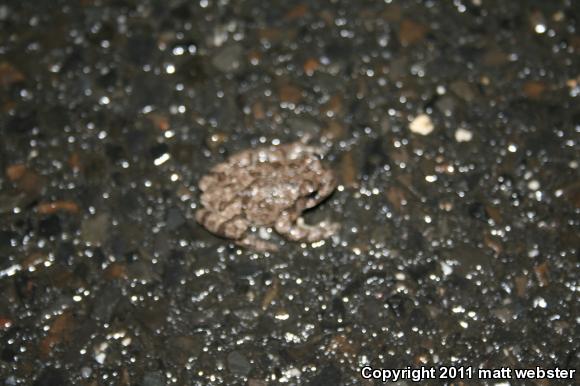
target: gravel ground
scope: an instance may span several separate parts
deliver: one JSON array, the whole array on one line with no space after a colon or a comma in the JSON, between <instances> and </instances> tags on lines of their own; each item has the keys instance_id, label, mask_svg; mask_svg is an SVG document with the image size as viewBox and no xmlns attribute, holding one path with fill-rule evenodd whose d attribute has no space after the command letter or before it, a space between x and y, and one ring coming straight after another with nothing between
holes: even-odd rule
<instances>
[{"instance_id":1,"label":"gravel ground","mask_svg":"<svg viewBox=\"0 0 580 386\"><path fill-rule=\"evenodd\" d=\"M323 385L370 385L383 383L360 377L363 366L388 369L451 366L461 369L535 368L579 370L580 212L580 2L573 0L350 1L160 0L0 0L0 292L0 378L5 385ZM341 185L327 201L305 215L308 223L328 219L341 223L338 235L311 245L280 241L280 251L256 254L210 234L193 220L199 201L198 179L212 166L241 149L294 140L306 134L328 149L326 161L338 175ZM505 379L485 380L465 378L425 380L423 384L549 385L554 381Z\"/></svg>"}]
</instances>

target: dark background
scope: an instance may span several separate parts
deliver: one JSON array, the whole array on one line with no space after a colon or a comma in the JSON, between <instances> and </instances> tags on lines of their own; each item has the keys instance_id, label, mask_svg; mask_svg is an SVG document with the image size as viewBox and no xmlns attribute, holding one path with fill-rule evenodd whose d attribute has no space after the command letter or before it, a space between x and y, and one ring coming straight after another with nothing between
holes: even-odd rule
<instances>
[{"instance_id":1,"label":"dark background","mask_svg":"<svg viewBox=\"0 0 580 386\"><path fill-rule=\"evenodd\" d=\"M303 2L247 0L155 1L0 1L0 377L6 385L62 385L265 384L364 385L357 371L366 363L377 367L436 366L579 368L579 262L580 182L578 170L580 119L580 7L578 1L321 1ZM196 182L210 167L236 151L276 140L290 142L307 133L330 149L326 159L340 178L341 187L329 200L306 216L312 223L328 217L343 224L338 236L314 246L281 242L280 252L254 255L208 233L193 221L199 193ZM435 129L425 136L410 130L410 122L421 114L428 114Z\"/></svg>"}]
</instances>

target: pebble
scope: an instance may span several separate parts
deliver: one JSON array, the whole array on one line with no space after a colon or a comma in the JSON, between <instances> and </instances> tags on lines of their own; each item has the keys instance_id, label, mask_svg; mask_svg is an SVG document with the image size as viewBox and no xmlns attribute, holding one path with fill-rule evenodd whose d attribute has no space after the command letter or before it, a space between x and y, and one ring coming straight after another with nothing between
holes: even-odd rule
<instances>
[{"instance_id":1,"label":"pebble","mask_svg":"<svg viewBox=\"0 0 580 386\"><path fill-rule=\"evenodd\" d=\"M107 213L102 213L84 220L81 226L81 235L84 241L89 243L93 245L99 245L103 243L107 237L108 229L109 217Z\"/></svg>"},{"instance_id":2,"label":"pebble","mask_svg":"<svg viewBox=\"0 0 580 386\"><path fill-rule=\"evenodd\" d=\"M401 45L406 46L414 44L419 42L424 39L428 31L427 27L421 24L411 20L406 19L401 22L399 34L399 40Z\"/></svg>"},{"instance_id":3,"label":"pebble","mask_svg":"<svg viewBox=\"0 0 580 386\"><path fill-rule=\"evenodd\" d=\"M67 383L65 379L66 375L65 371L62 369L49 367L44 369L33 384L35 386L55 386L66 385Z\"/></svg>"},{"instance_id":4,"label":"pebble","mask_svg":"<svg viewBox=\"0 0 580 386\"><path fill-rule=\"evenodd\" d=\"M412 132L422 135L428 135L434 130L434 126L429 116L425 114L422 114L418 116L410 123L409 128Z\"/></svg>"},{"instance_id":5,"label":"pebble","mask_svg":"<svg viewBox=\"0 0 580 386\"><path fill-rule=\"evenodd\" d=\"M5 385L8 386L14 386L18 384L18 382L15 377L11 375L5 379Z\"/></svg>"},{"instance_id":6,"label":"pebble","mask_svg":"<svg viewBox=\"0 0 580 386\"><path fill-rule=\"evenodd\" d=\"M3 21L8 19L10 12L9 8L5 5L1 5L3 6L0 6L0 20L2 20Z\"/></svg>"},{"instance_id":7,"label":"pebble","mask_svg":"<svg viewBox=\"0 0 580 386\"><path fill-rule=\"evenodd\" d=\"M89 367L86 366L81 369L81 376L86 379L90 377L92 373L92 369Z\"/></svg>"},{"instance_id":8,"label":"pebble","mask_svg":"<svg viewBox=\"0 0 580 386\"><path fill-rule=\"evenodd\" d=\"M107 355L106 351L108 347L108 343L104 342L94 348L94 358L96 362L102 365L105 362Z\"/></svg>"},{"instance_id":9,"label":"pebble","mask_svg":"<svg viewBox=\"0 0 580 386\"><path fill-rule=\"evenodd\" d=\"M219 50L217 54L212 58L212 64L219 70L226 73L230 72L234 72L241 67L241 58L243 51L242 47L237 44L227 46Z\"/></svg>"},{"instance_id":10,"label":"pebble","mask_svg":"<svg viewBox=\"0 0 580 386\"><path fill-rule=\"evenodd\" d=\"M473 137L473 133L471 131L461 128L460 128L456 130L455 134L455 138L457 142L467 142L471 141Z\"/></svg>"},{"instance_id":11,"label":"pebble","mask_svg":"<svg viewBox=\"0 0 580 386\"><path fill-rule=\"evenodd\" d=\"M152 371L147 373L143 376L142 385L145 386L162 386L166 385L166 383L162 373L159 371Z\"/></svg>"},{"instance_id":12,"label":"pebble","mask_svg":"<svg viewBox=\"0 0 580 386\"><path fill-rule=\"evenodd\" d=\"M238 374L245 376L249 373L251 369L251 365L247 358L243 354L238 351L232 351L227 357L227 361L229 370L233 373Z\"/></svg>"},{"instance_id":13,"label":"pebble","mask_svg":"<svg viewBox=\"0 0 580 386\"><path fill-rule=\"evenodd\" d=\"M528 188L533 191L537 191L540 187L540 183L536 180L530 180L528 184Z\"/></svg>"}]
</instances>

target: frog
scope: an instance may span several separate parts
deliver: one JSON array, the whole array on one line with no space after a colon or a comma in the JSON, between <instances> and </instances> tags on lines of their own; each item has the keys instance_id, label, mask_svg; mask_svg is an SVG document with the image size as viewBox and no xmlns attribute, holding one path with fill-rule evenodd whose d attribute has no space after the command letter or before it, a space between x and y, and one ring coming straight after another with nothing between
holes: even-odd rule
<instances>
[{"instance_id":1,"label":"frog","mask_svg":"<svg viewBox=\"0 0 580 386\"><path fill-rule=\"evenodd\" d=\"M195 218L198 223L213 234L232 241L239 246L260 252L277 251L280 247L269 240L269 233L272 229L284 239L296 242L314 243L328 238L336 234L340 227L338 223L326 220L313 225L305 223L303 213L325 201L336 189L337 179L332 169L321 162L326 150L322 147L308 144L310 138L306 136L300 140L283 144L279 143L243 150L234 154L211 168L198 182L200 193L200 205L195 213Z\"/></svg>"}]
</instances>

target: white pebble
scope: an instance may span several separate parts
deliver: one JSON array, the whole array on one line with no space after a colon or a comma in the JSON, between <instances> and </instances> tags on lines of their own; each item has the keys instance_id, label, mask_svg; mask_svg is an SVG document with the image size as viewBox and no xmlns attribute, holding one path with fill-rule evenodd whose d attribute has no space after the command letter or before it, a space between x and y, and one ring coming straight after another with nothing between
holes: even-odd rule
<instances>
[{"instance_id":1,"label":"white pebble","mask_svg":"<svg viewBox=\"0 0 580 386\"><path fill-rule=\"evenodd\" d=\"M537 191L540 187L540 183L536 180L530 180L528 184L528 188L533 191Z\"/></svg>"},{"instance_id":2,"label":"white pebble","mask_svg":"<svg viewBox=\"0 0 580 386\"><path fill-rule=\"evenodd\" d=\"M108 347L108 343L104 342L94 348L94 353L95 355L94 358L97 363L102 364L105 362L107 356L105 352L106 351Z\"/></svg>"},{"instance_id":3,"label":"white pebble","mask_svg":"<svg viewBox=\"0 0 580 386\"><path fill-rule=\"evenodd\" d=\"M547 307L547 303L545 299L541 297L538 297L533 300L533 304L534 308L538 308L538 307L542 308L546 308Z\"/></svg>"},{"instance_id":4,"label":"white pebble","mask_svg":"<svg viewBox=\"0 0 580 386\"><path fill-rule=\"evenodd\" d=\"M449 264L445 262L440 262L441 268L444 275L445 276L447 276L453 273L453 267Z\"/></svg>"},{"instance_id":5,"label":"white pebble","mask_svg":"<svg viewBox=\"0 0 580 386\"><path fill-rule=\"evenodd\" d=\"M96 355L95 356L95 361L100 364L104 364L106 358L106 354L104 353L100 353Z\"/></svg>"},{"instance_id":6,"label":"white pebble","mask_svg":"<svg viewBox=\"0 0 580 386\"><path fill-rule=\"evenodd\" d=\"M90 377L92 373L92 369L90 367L86 367L86 366L81 369L81 373L82 377L86 379Z\"/></svg>"},{"instance_id":7,"label":"white pebble","mask_svg":"<svg viewBox=\"0 0 580 386\"><path fill-rule=\"evenodd\" d=\"M423 135L428 135L433 131L434 127L432 122L429 116L425 114L422 114L418 116L410 123L409 128L412 132Z\"/></svg>"},{"instance_id":8,"label":"white pebble","mask_svg":"<svg viewBox=\"0 0 580 386\"><path fill-rule=\"evenodd\" d=\"M456 130L455 134L455 138L457 142L467 142L471 141L473 137L473 133L471 131L461 128L460 128Z\"/></svg>"}]
</instances>

